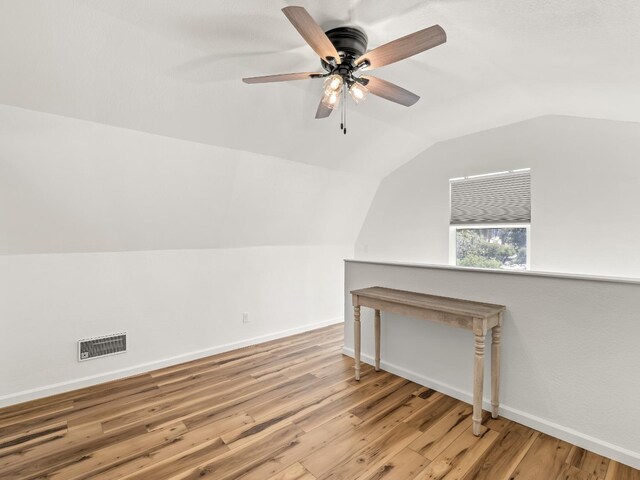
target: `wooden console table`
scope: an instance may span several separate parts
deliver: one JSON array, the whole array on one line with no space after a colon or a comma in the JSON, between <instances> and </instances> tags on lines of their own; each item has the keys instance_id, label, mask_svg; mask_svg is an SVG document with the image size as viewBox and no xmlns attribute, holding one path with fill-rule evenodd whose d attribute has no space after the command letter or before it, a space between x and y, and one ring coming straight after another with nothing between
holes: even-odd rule
<instances>
[{"instance_id":1,"label":"wooden console table","mask_svg":"<svg viewBox=\"0 0 640 480\"><path fill-rule=\"evenodd\" d=\"M475 341L473 404L473 432L476 436L480 435L481 427L484 369L485 335L492 329L491 376L491 391L492 417L497 419L499 404L499 392L501 328L505 306L463 300L379 287L371 287L351 291L354 309L354 341L355 375L356 380L360 380L361 336L360 307L369 307L375 309L375 370L380 371L380 331L381 311L385 311L442 323L452 326L474 331Z\"/></svg>"}]
</instances>

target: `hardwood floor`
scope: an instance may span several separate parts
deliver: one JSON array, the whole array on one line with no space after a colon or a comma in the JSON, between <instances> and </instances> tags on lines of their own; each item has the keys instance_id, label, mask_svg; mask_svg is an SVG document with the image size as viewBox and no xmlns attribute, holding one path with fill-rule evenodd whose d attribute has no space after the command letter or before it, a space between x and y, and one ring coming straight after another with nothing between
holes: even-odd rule
<instances>
[{"instance_id":1,"label":"hardwood floor","mask_svg":"<svg viewBox=\"0 0 640 480\"><path fill-rule=\"evenodd\" d=\"M486 419L482 436L474 437L471 430L471 406L396 376L364 366L360 383L353 381L353 360L341 355L342 325L299 335L0 410L0 479L200 479L315 480L325 479L400 480L640 480L639 471L504 419Z\"/></svg>"}]
</instances>

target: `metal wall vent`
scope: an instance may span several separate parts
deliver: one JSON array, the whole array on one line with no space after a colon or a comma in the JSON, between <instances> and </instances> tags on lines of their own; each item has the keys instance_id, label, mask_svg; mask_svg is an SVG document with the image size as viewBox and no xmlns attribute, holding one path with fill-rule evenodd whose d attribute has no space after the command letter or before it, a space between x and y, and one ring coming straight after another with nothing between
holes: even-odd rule
<instances>
[{"instance_id":1,"label":"metal wall vent","mask_svg":"<svg viewBox=\"0 0 640 480\"><path fill-rule=\"evenodd\" d=\"M79 361L123 353L127 351L126 332L116 334L80 340L78 342L78 357Z\"/></svg>"}]
</instances>

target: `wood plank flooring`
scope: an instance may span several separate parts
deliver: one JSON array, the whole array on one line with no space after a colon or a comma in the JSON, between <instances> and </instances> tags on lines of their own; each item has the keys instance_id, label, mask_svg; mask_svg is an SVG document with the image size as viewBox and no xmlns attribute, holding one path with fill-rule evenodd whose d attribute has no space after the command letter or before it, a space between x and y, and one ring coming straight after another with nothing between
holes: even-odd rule
<instances>
[{"instance_id":1,"label":"wood plank flooring","mask_svg":"<svg viewBox=\"0 0 640 480\"><path fill-rule=\"evenodd\" d=\"M364 366L360 383L353 380L353 360L342 355L342 325L338 325L178 365L137 376L6 408L0 411L0 480L57 479L137 479L154 480L173 479L340 480L640 480L639 471L504 419L486 419L483 435L475 438L471 431L471 406L396 376Z\"/></svg>"}]
</instances>

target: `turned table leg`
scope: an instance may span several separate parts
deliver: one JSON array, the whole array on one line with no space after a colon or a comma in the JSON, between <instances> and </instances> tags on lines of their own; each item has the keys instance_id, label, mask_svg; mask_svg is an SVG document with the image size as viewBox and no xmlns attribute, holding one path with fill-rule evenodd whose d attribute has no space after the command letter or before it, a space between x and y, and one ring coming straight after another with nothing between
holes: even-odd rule
<instances>
[{"instance_id":1,"label":"turned table leg","mask_svg":"<svg viewBox=\"0 0 640 480\"><path fill-rule=\"evenodd\" d=\"M380 343L381 331L380 333L381 325L381 317L380 310L376 309L375 312L375 321L374 325L375 331L375 371L380 371Z\"/></svg>"},{"instance_id":2,"label":"turned table leg","mask_svg":"<svg viewBox=\"0 0 640 480\"><path fill-rule=\"evenodd\" d=\"M492 341L491 364L491 385L492 391L491 395L492 413L492 418L498 418L499 401L500 367L501 334L501 325L499 324L492 329Z\"/></svg>"},{"instance_id":3,"label":"turned table leg","mask_svg":"<svg viewBox=\"0 0 640 480\"><path fill-rule=\"evenodd\" d=\"M360 306L354 306L354 348L355 370L355 379L360 381L360 368L361 346L361 334L360 311Z\"/></svg>"},{"instance_id":4,"label":"turned table leg","mask_svg":"<svg viewBox=\"0 0 640 480\"><path fill-rule=\"evenodd\" d=\"M479 436L481 432L482 411L483 393L484 369L485 332L475 330L475 337L474 379L473 400L473 434Z\"/></svg>"}]
</instances>

